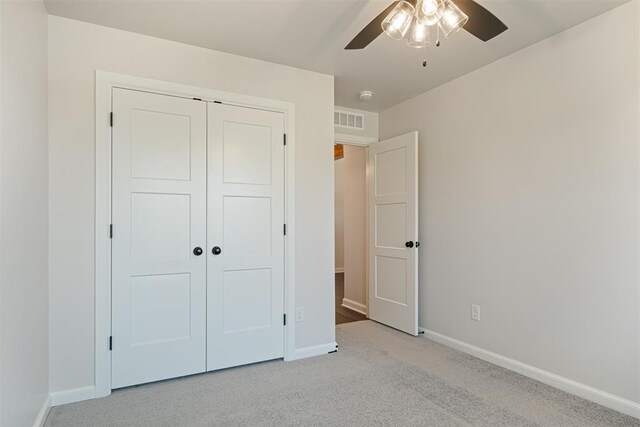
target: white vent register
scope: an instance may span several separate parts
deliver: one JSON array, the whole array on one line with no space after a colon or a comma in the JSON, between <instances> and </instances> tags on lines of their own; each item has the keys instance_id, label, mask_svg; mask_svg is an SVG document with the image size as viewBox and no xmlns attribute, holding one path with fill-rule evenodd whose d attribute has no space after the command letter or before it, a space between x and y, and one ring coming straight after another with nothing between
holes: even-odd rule
<instances>
[{"instance_id":1,"label":"white vent register","mask_svg":"<svg viewBox=\"0 0 640 427\"><path fill-rule=\"evenodd\" d=\"M358 113L346 111L336 110L334 112L334 125L339 127L344 128L359 130L364 130L364 115Z\"/></svg>"}]
</instances>

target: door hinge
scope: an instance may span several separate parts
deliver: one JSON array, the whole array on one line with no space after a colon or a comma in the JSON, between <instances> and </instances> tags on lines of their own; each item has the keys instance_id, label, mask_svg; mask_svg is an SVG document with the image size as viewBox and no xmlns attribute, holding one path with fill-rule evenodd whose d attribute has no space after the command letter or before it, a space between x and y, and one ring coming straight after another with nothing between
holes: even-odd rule
<instances>
[{"instance_id":1,"label":"door hinge","mask_svg":"<svg viewBox=\"0 0 640 427\"><path fill-rule=\"evenodd\" d=\"M287 317L285 313L283 316L283 323L285 327L287 324Z\"/></svg>"},{"instance_id":2,"label":"door hinge","mask_svg":"<svg viewBox=\"0 0 640 427\"><path fill-rule=\"evenodd\" d=\"M213 101L213 103L219 104L223 104L222 103L221 101Z\"/></svg>"},{"instance_id":3,"label":"door hinge","mask_svg":"<svg viewBox=\"0 0 640 427\"><path fill-rule=\"evenodd\" d=\"M109 350L111 351L113 346L112 345L112 336L110 336L109 339Z\"/></svg>"},{"instance_id":4,"label":"door hinge","mask_svg":"<svg viewBox=\"0 0 640 427\"><path fill-rule=\"evenodd\" d=\"M283 224L283 233L286 237L287 233L287 228L286 224Z\"/></svg>"},{"instance_id":5,"label":"door hinge","mask_svg":"<svg viewBox=\"0 0 640 427\"><path fill-rule=\"evenodd\" d=\"M113 112L110 112L110 116L109 121L110 127L113 127Z\"/></svg>"},{"instance_id":6,"label":"door hinge","mask_svg":"<svg viewBox=\"0 0 640 427\"><path fill-rule=\"evenodd\" d=\"M202 101L202 99L200 98L195 98L195 97L191 99L198 101Z\"/></svg>"},{"instance_id":7,"label":"door hinge","mask_svg":"<svg viewBox=\"0 0 640 427\"><path fill-rule=\"evenodd\" d=\"M283 136L284 147L285 146L287 145L287 137L286 132Z\"/></svg>"},{"instance_id":8,"label":"door hinge","mask_svg":"<svg viewBox=\"0 0 640 427\"><path fill-rule=\"evenodd\" d=\"M109 238L112 239L113 237L113 224L110 224L109 227Z\"/></svg>"}]
</instances>

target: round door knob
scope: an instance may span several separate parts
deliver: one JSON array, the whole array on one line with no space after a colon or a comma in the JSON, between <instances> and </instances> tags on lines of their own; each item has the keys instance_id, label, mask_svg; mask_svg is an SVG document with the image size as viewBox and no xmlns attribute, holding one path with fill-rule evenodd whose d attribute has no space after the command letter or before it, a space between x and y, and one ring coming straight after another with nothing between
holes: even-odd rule
<instances>
[{"instance_id":1,"label":"round door knob","mask_svg":"<svg viewBox=\"0 0 640 427\"><path fill-rule=\"evenodd\" d=\"M212 253L214 255L219 255L221 252L221 248L217 246L215 246L214 248L213 246Z\"/></svg>"},{"instance_id":2,"label":"round door knob","mask_svg":"<svg viewBox=\"0 0 640 427\"><path fill-rule=\"evenodd\" d=\"M196 247L195 249L194 247L193 254L197 256L198 256L202 255L203 251L201 247Z\"/></svg>"},{"instance_id":3,"label":"round door knob","mask_svg":"<svg viewBox=\"0 0 640 427\"><path fill-rule=\"evenodd\" d=\"M405 243L405 246L408 248L413 248L414 246L414 245L413 241L409 241Z\"/></svg>"}]
</instances>

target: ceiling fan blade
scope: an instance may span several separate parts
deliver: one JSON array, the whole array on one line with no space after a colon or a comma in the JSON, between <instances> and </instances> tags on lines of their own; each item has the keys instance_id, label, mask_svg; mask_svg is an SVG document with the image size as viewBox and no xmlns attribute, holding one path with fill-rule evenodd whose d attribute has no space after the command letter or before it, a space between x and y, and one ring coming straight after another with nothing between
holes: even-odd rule
<instances>
[{"instance_id":1,"label":"ceiling fan blade","mask_svg":"<svg viewBox=\"0 0 640 427\"><path fill-rule=\"evenodd\" d=\"M508 29L508 27L494 15L474 0L454 0L454 3L470 18L463 28L471 34L485 42L495 37Z\"/></svg>"},{"instance_id":2,"label":"ceiling fan blade","mask_svg":"<svg viewBox=\"0 0 640 427\"><path fill-rule=\"evenodd\" d=\"M393 9L399 1L395 1L387 8L375 18L362 30L354 38L345 48L345 50L363 49L367 46L383 32L382 27L382 23L387 16Z\"/></svg>"}]
</instances>

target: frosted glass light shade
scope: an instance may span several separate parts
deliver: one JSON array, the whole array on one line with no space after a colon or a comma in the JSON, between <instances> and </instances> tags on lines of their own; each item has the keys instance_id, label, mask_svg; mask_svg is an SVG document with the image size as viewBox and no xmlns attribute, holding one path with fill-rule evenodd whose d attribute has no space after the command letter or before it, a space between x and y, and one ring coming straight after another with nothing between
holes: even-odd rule
<instances>
[{"instance_id":1,"label":"frosted glass light shade","mask_svg":"<svg viewBox=\"0 0 640 427\"><path fill-rule=\"evenodd\" d=\"M385 19L382 24L383 31L392 38L399 40L403 38L409 29L415 10L411 4L404 0L399 2L389 15Z\"/></svg>"},{"instance_id":2,"label":"frosted glass light shade","mask_svg":"<svg viewBox=\"0 0 640 427\"><path fill-rule=\"evenodd\" d=\"M416 18L413 19L413 22L409 31L409 37L407 43L410 47L419 48L425 47L431 44L431 32L434 27L422 23Z\"/></svg>"},{"instance_id":3,"label":"frosted glass light shade","mask_svg":"<svg viewBox=\"0 0 640 427\"><path fill-rule=\"evenodd\" d=\"M448 0L445 5L445 9L441 19L439 25L445 36L445 38L449 38L462 28L468 20L468 16L461 11L451 0Z\"/></svg>"},{"instance_id":4,"label":"frosted glass light shade","mask_svg":"<svg viewBox=\"0 0 640 427\"><path fill-rule=\"evenodd\" d=\"M442 17L445 10L445 5L444 0L420 0L417 5L417 11L416 15L418 19L422 24L427 25L433 25L437 23Z\"/></svg>"}]
</instances>

